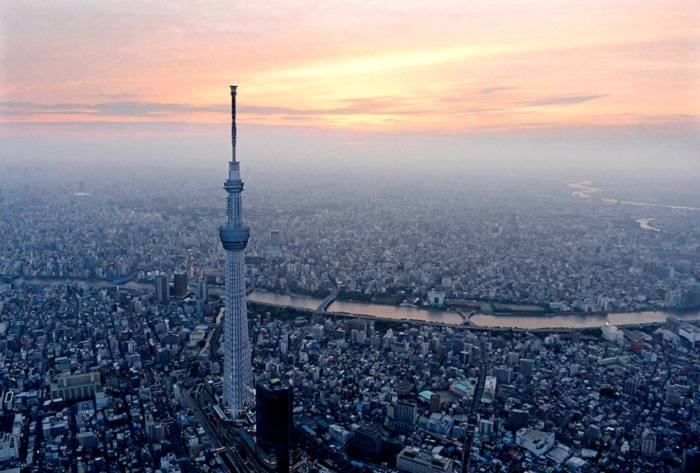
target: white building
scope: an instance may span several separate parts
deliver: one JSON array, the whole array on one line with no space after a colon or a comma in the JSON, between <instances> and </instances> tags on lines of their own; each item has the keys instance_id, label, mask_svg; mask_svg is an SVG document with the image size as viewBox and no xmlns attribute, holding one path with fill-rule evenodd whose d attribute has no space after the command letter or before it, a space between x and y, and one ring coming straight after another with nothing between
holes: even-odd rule
<instances>
[{"instance_id":1,"label":"white building","mask_svg":"<svg viewBox=\"0 0 700 473\"><path fill-rule=\"evenodd\" d=\"M353 437L353 433L341 426L336 424L329 425L329 432L332 438L336 441L344 445Z\"/></svg>"},{"instance_id":2,"label":"white building","mask_svg":"<svg viewBox=\"0 0 700 473\"><path fill-rule=\"evenodd\" d=\"M406 447L398 454L397 458L396 469L412 473L440 473L453 472L454 464L453 460L441 456L415 447Z\"/></svg>"},{"instance_id":3,"label":"white building","mask_svg":"<svg viewBox=\"0 0 700 473\"><path fill-rule=\"evenodd\" d=\"M444 300L446 295L444 291L438 290L430 290L427 294L427 301L429 305L440 307L444 306Z\"/></svg>"},{"instance_id":4,"label":"white building","mask_svg":"<svg viewBox=\"0 0 700 473\"><path fill-rule=\"evenodd\" d=\"M494 421L489 419L480 419L479 422L479 426L478 428L480 433L484 435L489 435L493 433L494 431Z\"/></svg>"},{"instance_id":5,"label":"white building","mask_svg":"<svg viewBox=\"0 0 700 473\"><path fill-rule=\"evenodd\" d=\"M678 335L682 338L688 340L692 346L696 346L700 341L700 328L695 326L688 323L683 323L679 329Z\"/></svg>"},{"instance_id":6,"label":"white building","mask_svg":"<svg viewBox=\"0 0 700 473\"><path fill-rule=\"evenodd\" d=\"M624 339L624 334L617 326L607 324L601 327L601 329L603 338L607 340L618 344L622 343Z\"/></svg>"},{"instance_id":7,"label":"white building","mask_svg":"<svg viewBox=\"0 0 700 473\"><path fill-rule=\"evenodd\" d=\"M467 397L469 398L473 396L477 382L476 378L463 378L454 381L450 387L450 392L451 392L463 398Z\"/></svg>"},{"instance_id":8,"label":"white building","mask_svg":"<svg viewBox=\"0 0 700 473\"><path fill-rule=\"evenodd\" d=\"M441 413L435 412L429 417L427 425L427 430L443 435L449 435L451 431L454 424L454 420L449 415L445 415Z\"/></svg>"},{"instance_id":9,"label":"white building","mask_svg":"<svg viewBox=\"0 0 700 473\"><path fill-rule=\"evenodd\" d=\"M8 414L0 416L0 462L3 461L18 458L19 454L19 447L20 433L23 419L21 414Z\"/></svg>"},{"instance_id":10,"label":"white building","mask_svg":"<svg viewBox=\"0 0 700 473\"><path fill-rule=\"evenodd\" d=\"M311 327L310 332L312 337L316 339L323 339L325 334L325 330L324 326L319 324L316 324Z\"/></svg>"},{"instance_id":11,"label":"white building","mask_svg":"<svg viewBox=\"0 0 700 473\"><path fill-rule=\"evenodd\" d=\"M481 401L482 403L491 404L496 396L497 380L496 376L486 376L485 379L484 389L482 394Z\"/></svg>"}]
</instances>

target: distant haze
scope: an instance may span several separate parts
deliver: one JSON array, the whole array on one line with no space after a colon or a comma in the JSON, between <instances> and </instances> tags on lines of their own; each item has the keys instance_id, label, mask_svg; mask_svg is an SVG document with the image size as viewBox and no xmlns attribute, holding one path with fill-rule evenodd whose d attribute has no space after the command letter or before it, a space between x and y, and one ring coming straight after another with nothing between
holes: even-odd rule
<instances>
[{"instance_id":1,"label":"distant haze","mask_svg":"<svg viewBox=\"0 0 700 473\"><path fill-rule=\"evenodd\" d=\"M246 172L281 173L310 173L364 168L368 171L401 175L405 173L492 174L516 173L580 179L620 175L656 179L683 179L700 176L700 139L695 134L661 135L555 136L528 136L428 134L402 132L378 134L326 130L320 133L304 128L239 125L237 154ZM113 136L86 138L63 136L5 138L1 164L58 166L147 168L196 169L224 173L231 154L230 127L222 125L202 127L206 133L196 134L188 133L133 137L116 130Z\"/></svg>"}]
</instances>

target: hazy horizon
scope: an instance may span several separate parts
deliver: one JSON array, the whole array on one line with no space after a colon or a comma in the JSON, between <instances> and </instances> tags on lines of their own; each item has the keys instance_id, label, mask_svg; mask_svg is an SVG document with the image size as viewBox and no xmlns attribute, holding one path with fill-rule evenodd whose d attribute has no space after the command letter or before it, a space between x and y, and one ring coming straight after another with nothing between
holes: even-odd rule
<instances>
[{"instance_id":1,"label":"hazy horizon","mask_svg":"<svg viewBox=\"0 0 700 473\"><path fill-rule=\"evenodd\" d=\"M691 1L628 3L590 2L571 4L546 0L512 3L402 2L400 6L378 2L329 1L300 3L280 0L265 7L212 2L200 7L175 2L65 3L9 2L0 7L0 143L0 164L80 166L225 169L230 152L228 84L238 84L239 158L251 172L344 171L363 168L381 173L426 172L498 174L512 172L592 179L616 174L668 181L699 175L697 152L700 147L700 6Z\"/></svg>"}]
</instances>

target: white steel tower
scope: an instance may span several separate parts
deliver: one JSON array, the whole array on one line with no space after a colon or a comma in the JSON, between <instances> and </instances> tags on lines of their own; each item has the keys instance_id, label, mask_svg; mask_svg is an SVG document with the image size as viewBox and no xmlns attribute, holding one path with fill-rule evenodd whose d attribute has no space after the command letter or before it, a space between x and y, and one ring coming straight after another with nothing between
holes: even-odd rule
<instances>
[{"instance_id":1,"label":"white steel tower","mask_svg":"<svg viewBox=\"0 0 700 473\"><path fill-rule=\"evenodd\" d=\"M230 86L232 101L232 123L231 127L232 143L232 158L229 164L229 175L223 186L227 193L227 223L219 229L220 240L226 252L225 281L224 358L224 376L223 383L224 405L236 416L237 412L251 405L254 401L251 385L251 356L248 332L245 283L244 251L249 238L249 229L242 223L242 199L243 183L240 177L240 164L236 158L236 86Z\"/></svg>"}]
</instances>

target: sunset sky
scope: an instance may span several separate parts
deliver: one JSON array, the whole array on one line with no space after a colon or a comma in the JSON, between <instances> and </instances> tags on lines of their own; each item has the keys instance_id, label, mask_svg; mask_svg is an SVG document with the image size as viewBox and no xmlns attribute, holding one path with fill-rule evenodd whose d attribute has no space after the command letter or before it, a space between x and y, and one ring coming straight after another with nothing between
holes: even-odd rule
<instances>
[{"instance_id":1,"label":"sunset sky","mask_svg":"<svg viewBox=\"0 0 700 473\"><path fill-rule=\"evenodd\" d=\"M228 118L228 84L239 85L239 120L249 131L251 152L257 142L264 154L266 136L278 137L280 144L331 136L335 145L357 149L358 145L381 142L382 156L390 156L397 136L445 137L446 142L462 137L550 137L555 140L587 138L680 140L690 146L697 144L700 127L700 2L694 1L652 0L620 1L519 0L431 1L276 0L272 1L58 1L10 0L0 4L0 138L7 141L6 150L32 155L33 140L97 143L126 138L156 142L172 135L189 136L197 143L220 133Z\"/></svg>"}]
</instances>

